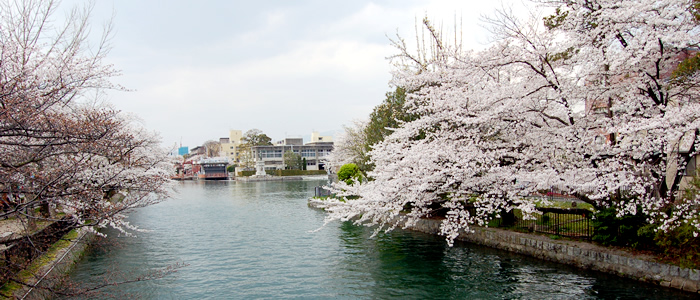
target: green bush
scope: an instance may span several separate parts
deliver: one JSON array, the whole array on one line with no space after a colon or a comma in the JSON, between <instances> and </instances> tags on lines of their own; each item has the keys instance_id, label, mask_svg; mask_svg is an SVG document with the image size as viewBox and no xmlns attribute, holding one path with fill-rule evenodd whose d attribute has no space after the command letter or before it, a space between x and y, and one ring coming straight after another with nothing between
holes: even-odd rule
<instances>
[{"instance_id":1,"label":"green bush","mask_svg":"<svg viewBox=\"0 0 700 300\"><path fill-rule=\"evenodd\" d=\"M662 249L665 256L675 262L682 267L697 268L700 264L700 239L693 235L694 227L688 224L684 224L679 227L668 232L658 231L655 236L656 245Z\"/></svg>"},{"instance_id":2,"label":"green bush","mask_svg":"<svg viewBox=\"0 0 700 300\"><path fill-rule=\"evenodd\" d=\"M605 245L624 246L636 248L643 248L648 249L654 245L653 236L649 234L649 225L646 219L648 218L640 213L636 215L626 215L620 218L616 217L616 210L613 208L605 208L596 213L592 223L595 230L592 240Z\"/></svg>"},{"instance_id":3,"label":"green bush","mask_svg":"<svg viewBox=\"0 0 700 300\"><path fill-rule=\"evenodd\" d=\"M700 268L700 238L694 236L694 226L686 224L667 232L657 230L658 224L648 224L646 217L641 214L619 218L615 216L615 209L607 208L596 213L593 222L595 230L592 240L606 245L629 247L641 250L648 250L656 252L666 261L679 266L689 268Z\"/></svg>"},{"instance_id":4,"label":"green bush","mask_svg":"<svg viewBox=\"0 0 700 300\"><path fill-rule=\"evenodd\" d=\"M256 171L241 171L237 173L237 176L247 177L250 176L255 175Z\"/></svg>"},{"instance_id":5,"label":"green bush","mask_svg":"<svg viewBox=\"0 0 700 300\"><path fill-rule=\"evenodd\" d=\"M342 166L338 172L338 180L343 181L350 185L353 184L353 181L361 181L362 177L360 170L357 165L353 163L349 163Z\"/></svg>"}]
</instances>

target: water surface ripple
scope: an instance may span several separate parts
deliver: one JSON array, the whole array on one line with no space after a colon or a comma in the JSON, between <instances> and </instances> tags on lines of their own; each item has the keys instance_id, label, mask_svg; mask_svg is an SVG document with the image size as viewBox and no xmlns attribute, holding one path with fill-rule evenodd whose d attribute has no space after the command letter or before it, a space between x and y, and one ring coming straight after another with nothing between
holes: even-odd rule
<instances>
[{"instance_id":1,"label":"water surface ripple","mask_svg":"<svg viewBox=\"0 0 700 300\"><path fill-rule=\"evenodd\" d=\"M397 231L370 239L371 229L344 223L331 224L314 232L323 225L324 212L307 207L306 199L313 194L313 187L324 181L306 181L290 182L184 182L179 185L179 195L168 201L130 213L130 222L150 231L141 233L136 237L120 237L117 232L107 231L109 241L117 241L118 245L91 252L77 265L71 278L85 284L132 278L181 261L189 265L175 273L156 280L125 284L104 291L118 298L129 296L144 299L686 299L693 299L691 295L595 272L590 272L465 243L448 248L442 238L413 232Z\"/></svg>"}]
</instances>

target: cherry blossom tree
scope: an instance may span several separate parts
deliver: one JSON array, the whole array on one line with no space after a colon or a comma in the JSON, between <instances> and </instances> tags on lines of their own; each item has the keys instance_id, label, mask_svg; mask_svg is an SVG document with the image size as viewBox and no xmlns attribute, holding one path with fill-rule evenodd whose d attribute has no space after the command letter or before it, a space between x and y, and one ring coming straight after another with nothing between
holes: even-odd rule
<instances>
[{"instance_id":1,"label":"cherry blossom tree","mask_svg":"<svg viewBox=\"0 0 700 300\"><path fill-rule=\"evenodd\" d=\"M69 228L86 227L90 228L111 226L125 233L136 228L127 222L125 212L134 208L152 204L162 200L168 195L170 164L156 134L143 129L134 118L119 111L99 99L105 89L125 90L109 80L120 73L104 61L108 48L109 27L97 45L89 42L89 8L72 10L67 16L64 25L54 21L58 3L53 1L5 1L0 4L0 193L3 204L0 218L13 217L30 225L38 221L56 222L60 219L68 224ZM13 244L18 238L2 239L2 244ZM41 208L41 214L35 213L36 208Z\"/></svg>"},{"instance_id":2,"label":"cherry blossom tree","mask_svg":"<svg viewBox=\"0 0 700 300\"><path fill-rule=\"evenodd\" d=\"M685 222L700 228L697 217L697 198L680 204L675 197L682 174L690 158L696 154L699 107L694 73L684 77L683 85L674 83L670 75L682 60L697 54L698 30L692 11L693 1L564 1L540 2L555 9L555 13L543 19L533 12L532 18L523 21L504 9L486 20L491 26L495 39L491 47L479 52L464 51L459 43L450 44L425 20L429 53L422 50L412 54L401 39L394 43L401 53L394 57L398 62L393 83L409 91L405 105L418 119L404 124L369 153L376 168L368 175L375 180L354 186L338 183L335 187L340 195L356 195L360 199L329 205L329 221L354 219L357 224L378 225L378 230L409 226L418 219L440 212L445 215L441 230L450 243L463 230L474 224L482 225L519 207L526 217L535 212L533 200L522 196L554 186L574 194L597 207L615 206L620 214L636 214L639 209L664 231ZM691 136L689 154L677 155L683 136Z\"/></svg>"},{"instance_id":3,"label":"cherry blossom tree","mask_svg":"<svg viewBox=\"0 0 700 300\"><path fill-rule=\"evenodd\" d=\"M662 231L691 221L698 229L697 211L688 208L697 206L697 199L690 203L679 203L676 196L683 173L690 158L697 154L698 114L700 110L695 83L698 78L688 77L684 86L673 83L670 76L682 60L696 56L698 40L697 25L691 10L695 1L558 1L549 3L560 8L547 25L553 32L566 35L576 53L572 58L580 61L575 65L582 81L572 90L586 101L588 109L585 120L576 126L589 137L568 148L579 155L578 165L570 164L557 170L570 189L605 206L612 205L619 207L619 214L635 214L639 208L650 217L650 222L660 222ZM591 132L596 131L607 136L607 141L600 147L591 147ZM677 155L683 135L690 138L690 146L687 154ZM622 189L628 194L624 197L619 197ZM667 208L674 212L667 216Z\"/></svg>"}]
</instances>

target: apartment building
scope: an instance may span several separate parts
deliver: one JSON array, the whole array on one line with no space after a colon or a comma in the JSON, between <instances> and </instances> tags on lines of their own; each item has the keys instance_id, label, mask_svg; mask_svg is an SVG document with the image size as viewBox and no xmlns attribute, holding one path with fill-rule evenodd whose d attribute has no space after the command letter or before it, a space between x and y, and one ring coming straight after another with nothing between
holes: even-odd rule
<instances>
[{"instance_id":1,"label":"apartment building","mask_svg":"<svg viewBox=\"0 0 700 300\"><path fill-rule=\"evenodd\" d=\"M240 162L240 155L241 155L239 147L240 147L243 134L241 130L229 130L229 137L224 137L219 139L220 147L220 156L227 158L230 164L236 164Z\"/></svg>"}]
</instances>

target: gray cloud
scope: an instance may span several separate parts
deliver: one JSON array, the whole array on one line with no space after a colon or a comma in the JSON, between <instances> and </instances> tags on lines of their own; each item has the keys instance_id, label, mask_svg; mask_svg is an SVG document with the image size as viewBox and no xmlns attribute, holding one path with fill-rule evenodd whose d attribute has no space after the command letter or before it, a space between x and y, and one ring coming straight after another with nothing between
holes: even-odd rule
<instances>
[{"instance_id":1,"label":"gray cloud","mask_svg":"<svg viewBox=\"0 0 700 300\"><path fill-rule=\"evenodd\" d=\"M366 118L373 107L382 101L389 88L391 66L385 58L395 53L386 36L393 36L398 28L405 37L414 36L415 20L420 20L426 13L433 18L452 25L455 15L461 15L467 43L477 45L483 34L477 23L478 14L491 12L491 7L480 8L464 1L204 1L163 1L103 0L95 3L93 24L99 24L114 14L115 33L109 60L124 73L114 81L136 91L132 92L110 92L109 97L116 107L140 116L146 126L161 133L165 146L181 141L190 148L210 139L226 136L229 129L259 128L276 140L288 135L307 135L311 130L326 131L338 130L353 119ZM63 3L66 7L84 1L74 0Z\"/></svg>"}]
</instances>

